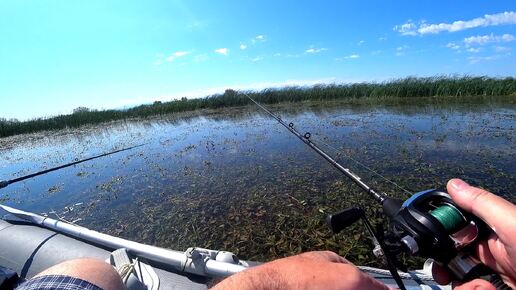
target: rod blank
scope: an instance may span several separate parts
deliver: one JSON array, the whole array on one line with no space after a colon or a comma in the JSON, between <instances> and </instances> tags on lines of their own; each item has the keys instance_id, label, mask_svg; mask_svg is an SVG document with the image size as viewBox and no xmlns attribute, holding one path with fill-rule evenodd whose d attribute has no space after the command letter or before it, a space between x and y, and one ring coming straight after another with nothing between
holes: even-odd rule
<instances>
[{"instance_id":1,"label":"rod blank","mask_svg":"<svg viewBox=\"0 0 516 290\"><path fill-rule=\"evenodd\" d=\"M80 160L69 163L41 171L24 176L9 180L0 181L0 189L6 187L11 184L15 183L31 178L64 168L88 161L98 158L106 156L120 152L125 151L146 145L147 144L141 144L139 145L133 146L105 153L95 156Z\"/></svg>"},{"instance_id":2,"label":"rod blank","mask_svg":"<svg viewBox=\"0 0 516 290\"><path fill-rule=\"evenodd\" d=\"M303 142L315 151L331 164L365 191L378 202L383 205L384 200L387 198L385 194L378 192L362 181L360 177L351 171L350 169L346 168L340 164L333 158L321 149L313 142L310 139L310 133L305 133L305 135L301 135L294 127L293 123L286 123L279 117L270 111L252 98L248 94L243 94L248 98L255 104L268 114L275 119Z\"/></svg>"}]
</instances>

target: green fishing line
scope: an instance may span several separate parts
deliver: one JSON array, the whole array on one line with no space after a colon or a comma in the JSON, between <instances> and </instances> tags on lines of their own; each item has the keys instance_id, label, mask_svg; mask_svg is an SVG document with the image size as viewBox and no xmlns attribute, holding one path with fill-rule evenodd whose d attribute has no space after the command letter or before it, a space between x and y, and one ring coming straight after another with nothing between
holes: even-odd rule
<instances>
[{"instance_id":1,"label":"green fishing line","mask_svg":"<svg viewBox=\"0 0 516 290\"><path fill-rule=\"evenodd\" d=\"M431 212L432 217L433 216L443 225L447 232L452 233L456 230L457 227L463 223L463 218L461 214L455 207L448 205L444 205L437 208Z\"/></svg>"}]
</instances>

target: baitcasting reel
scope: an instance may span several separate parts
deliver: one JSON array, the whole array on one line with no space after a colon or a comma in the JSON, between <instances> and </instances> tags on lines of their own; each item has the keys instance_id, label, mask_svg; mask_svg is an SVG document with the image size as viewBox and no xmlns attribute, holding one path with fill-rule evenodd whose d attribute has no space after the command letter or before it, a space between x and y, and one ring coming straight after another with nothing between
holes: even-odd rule
<instances>
[{"instance_id":1,"label":"baitcasting reel","mask_svg":"<svg viewBox=\"0 0 516 290\"><path fill-rule=\"evenodd\" d=\"M332 215L328 216L328 222L332 230L336 233L357 221L361 218L365 221L366 227L378 243L388 263L391 273L400 286L401 279L397 273L396 268L406 268L396 260L396 256L402 252L427 258L431 258L438 264L449 270L456 280L467 281L481 277L490 281L500 289L510 289L501 287L495 284L504 285L500 278L489 269L477 259L470 254L476 242L488 236L491 230L484 222L477 217L458 208L447 193L432 189L417 193L405 201L386 197L382 202L384 213L390 218L390 226L384 234L383 230L373 231L362 210L356 208L348 209Z\"/></svg>"}]
</instances>

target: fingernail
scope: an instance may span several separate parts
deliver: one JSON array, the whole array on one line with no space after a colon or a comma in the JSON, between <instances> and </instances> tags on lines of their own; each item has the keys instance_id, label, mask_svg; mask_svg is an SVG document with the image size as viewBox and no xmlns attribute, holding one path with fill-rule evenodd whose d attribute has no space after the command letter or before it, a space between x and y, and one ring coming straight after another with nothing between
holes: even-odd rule
<instances>
[{"instance_id":1,"label":"fingernail","mask_svg":"<svg viewBox=\"0 0 516 290\"><path fill-rule=\"evenodd\" d=\"M470 185L460 179L453 179L451 182L452 187L457 190L460 191L467 189L469 186Z\"/></svg>"},{"instance_id":2,"label":"fingernail","mask_svg":"<svg viewBox=\"0 0 516 290\"><path fill-rule=\"evenodd\" d=\"M488 290L488 288L483 285L479 285L475 286L474 290Z\"/></svg>"}]
</instances>

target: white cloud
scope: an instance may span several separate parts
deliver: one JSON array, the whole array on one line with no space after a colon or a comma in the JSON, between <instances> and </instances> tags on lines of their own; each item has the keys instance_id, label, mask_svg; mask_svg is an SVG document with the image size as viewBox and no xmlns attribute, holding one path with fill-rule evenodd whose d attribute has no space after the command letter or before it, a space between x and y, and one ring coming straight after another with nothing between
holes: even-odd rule
<instances>
[{"instance_id":1,"label":"white cloud","mask_svg":"<svg viewBox=\"0 0 516 290\"><path fill-rule=\"evenodd\" d=\"M252 44L255 44L257 42L265 42L267 38L266 35L258 35L256 36L252 39L251 40Z\"/></svg>"},{"instance_id":2,"label":"white cloud","mask_svg":"<svg viewBox=\"0 0 516 290\"><path fill-rule=\"evenodd\" d=\"M451 49L454 50L458 50L460 49L460 45L457 44L453 42L451 42L447 44L446 47Z\"/></svg>"},{"instance_id":3,"label":"white cloud","mask_svg":"<svg viewBox=\"0 0 516 290\"><path fill-rule=\"evenodd\" d=\"M156 56L156 58L154 62L153 63L154 66L159 66L163 64L164 60L164 54L162 53L157 53Z\"/></svg>"},{"instance_id":4,"label":"white cloud","mask_svg":"<svg viewBox=\"0 0 516 290\"><path fill-rule=\"evenodd\" d=\"M502 56L500 55L493 55L491 56L474 56L468 57L469 63L471 64L475 64L482 61L491 61L499 59Z\"/></svg>"},{"instance_id":5,"label":"white cloud","mask_svg":"<svg viewBox=\"0 0 516 290\"><path fill-rule=\"evenodd\" d=\"M209 59L209 58L208 54L204 53L203 54L199 54L194 56L193 59L193 61L199 63L199 62L203 62Z\"/></svg>"},{"instance_id":6,"label":"white cloud","mask_svg":"<svg viewBox=\"0 0 516 290\"><path fill-rule=\"evenodd\" d=\"M247 47L247 45L246 45L242 43L241 43L239 47L240 47L241 50L245 50Z\"/></svg>"},{"instance_id":7,"label":"white cloud","mask_svg":"<svg viewBox=\"0 0 516 290\"><path fill-rule=\"evenodd\" d=\"M468 48L467 51L471 53L479 53L481 50L481 48Z\"/></svg>"},{"instance_id":8,"label":"white cloud","mask_svg":"<svg viewBox=\"0 0 516 290\"><path fill-rule=\"evenodd\" d=\"M407 45L402 45L404 46L400 46L396 48L396 51L399 53L403 53L406 49L407 51L408 47Z\"/></svg>"},{"instance_id":9,"label":"white cloud","mask_svg":"<svg viewBox=\"0 0 516 290\"><path fill-rule=\"evenodd\" d=\"M364 40L360 40L357 44L359 46L360 46L366 42Z\"/></svg>"},{"instance_id":10,"label":"white cloud","mask_svg":"<svg viewBox=\"0 0 516 290\"><path fill-rule=\"evenodd\" d=\"M383 51L381 50L375 50L371 52L371 55L378 55L383 53Z\"/></svg>"},{"instance_id":11,"label":"white cloud","mask_svg":"<svg viewBox=\"0 0 516 290\"><path fill-rule=\"evenodd\" d=\"M251 58L250 60L253 62L257 62L263 60L263 57L258 56L258 57Z\"/></svg>"},{"instance_id":12,"label":"white cloud","mask_svg":"<svg viewBox=\"0 0 516 290\"><path fill-rule=\"evenodd\" d=\"M338 58L335 59L338 61L340 61L350 59L356 59L360 58L360 55L358 54L352 54L350 55Z\"/></svg>"},{"instance_id":13,"label":"white cloud","mask_svg":"<svg viewBox=\"0 0 516 290\"><path fill-rule=\"evenodd\" d=\"M467 45L476 44L482 45L491 41L492 41L493 36L485 35L483 36L474 36L468 37L464 39L464 43Z\"/></svg>"},{"instance_id":14,"label":"white cloud","mask_svg":"<svg viewBox=\"0 0 516 290\"><path fill-rule=\"evenodd\" d=\"M417 31L417 25L412 22L412 20L410 20L406 23L401 25L397 25L392 29L396 31L397 31L403 35L417 35L416 29Z\"/></svg>"},{"instance_id":15,"label":"white cloud","mask_svg":"<svg viewBox=\"0 0 516 290\"><path fill-rule=\"evenodd\" d=\"M219 48L221 49L216 49L215 52L223 55L227 56L229 51L227 48Z\"/></svg>"},{"instance_id":16,"label":"white cloud","mask_svg":"<svg viewBox=\"0 0 516 290\"><path fill-rule=\"evenodd\" d=\"M154 66L159 66L163 64L163 60L161 59L156 59L153 63Z\"/></svg>"},{"instance_id":17,"label":"white cloud","mask_svg":"<svg viewBox=\"0 0 516 290\"><path fill-rule=\"evenodd\" d=\"M473 28L504 25L516 24L516 12L510 11L511 12L506 12L494 14L487 14L482 17L475 18L470 20L460 20L450 23L428 24L425 22L420 22L418 26L410 20L404 24L395 26L394 30L404 35L415 35L436 34L447 31L448 32L454 32Z\"/></svg>"},{"instance_id":18,"label":"white cloud","mask_svg":"<svg viewBox=\"0 0 516 290\"><path fill-rule=\"evenodd\" d=\"M484 45L488 43L492 43L509 42L516 41L516 37L511 34L507 34L499 35L489 34L491 35L474 36L468 37L464 39L464 43L468 46L473 45Z\"/></svg>"},{"instance_id":19,"label":"white cloud","mask_svg":"<svg viewBox=\"0 0 516 290\"><path fill-rule=\"evenodd\" d=\"M274 53L274 55L272 56L276 57L280 57L282 54L278 52L279 53Z\"/></svg>"},{"instance_id":20,"label":"white cloud","mask_svg":"<svg viewBox=\"0 0 516 290\"><path fill-rule=\"evenodd\" d=\"M176 59L180 57L182 57L190 53L186 51L179 51L172 53L170 56L165 59L169 62L171 62Z\"/></svg>"},{"instance_id":21,"label":"white cloud","mask_svg":"<svg viewBox=\"0 0 516 290\"><path fill-rule=\"evenodd\" d=\"M328 48L317 48L311 47L305 51L305 53L312 54L318 53L324 51L328 50L326 49Z\"/></svg>"},{"instance_id":22,"label":"white cloud","mask_svg":"<svg viewBox=\"0 0 516 290\"><path fill-rule=\"evenodd\" d=\"M497 46L495 46L494 49L497 52L504 52L511 51L512 49L511 47Z\"/></svg>"},{"instance_id":23,"label":"white cloud","mask_svg":"<svg viewBox=\"0 0 516 290\"><path fill-rule=\"evenodd\" d=\"M380 37L379 36L378 41L386 41L387 39L387 37Z\"/></svg>"},{"instance_id":24,"label":"white cloud","mask_svg":"<svg viewBox=\"0 0 516 290\"><path fill-rule=\"evenodd\" d=\"M194 21L190 23L186 26L188 30L192 31L195 30L200 30L206 27L207 25L208 24L204 21L194 20L196 21Z\"/></svg>"},{"instance_id":25,"label":"white cloud","mask_svg":"<svg viewBox=\"0 0 516 290\"><path fill-rule=\"evenodd\" d=\"M400 46L396 48L396 54L394 55L398 56L401 56L405 54L405 52L409 47L406 45L402 45L404 46Z\"/></svg>"}]
</instances>

